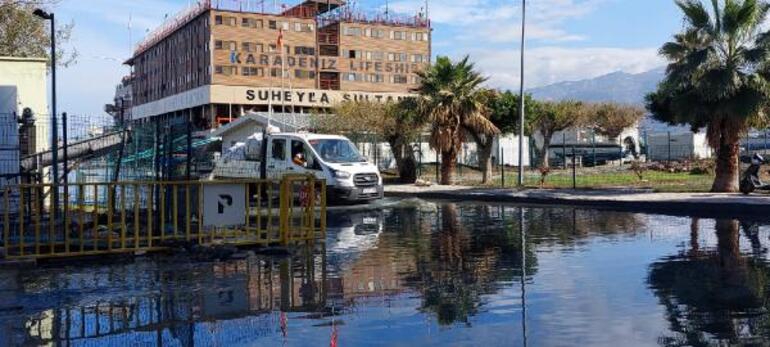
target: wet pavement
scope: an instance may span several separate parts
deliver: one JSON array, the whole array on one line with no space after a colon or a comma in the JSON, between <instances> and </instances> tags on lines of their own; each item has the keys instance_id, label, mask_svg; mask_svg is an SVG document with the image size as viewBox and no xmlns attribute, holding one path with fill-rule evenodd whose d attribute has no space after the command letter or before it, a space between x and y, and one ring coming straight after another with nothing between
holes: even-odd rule
<instances>
[{"instance_id":1,"label":"wet pavement","mask_svg":"<svg viewBox=\"0 0 770 347\"><path fill-rule=\"evenodd\" d=\"M0 345L145 346L410 346L417 345L454 346L505 345L562 346L586 345L625 346L735 344L770 344L770 316L768 309L770 274L767 251L769 221L703 219L561 207L525 207L496 203L457 203L388 199L372 206L330 208L327 242L296 248L290 256L252 254L246 258L221 261L194 260L187 254L161 255L71 263L47 263L31 269L0 270Z\"/></svg>"}]
</instances>

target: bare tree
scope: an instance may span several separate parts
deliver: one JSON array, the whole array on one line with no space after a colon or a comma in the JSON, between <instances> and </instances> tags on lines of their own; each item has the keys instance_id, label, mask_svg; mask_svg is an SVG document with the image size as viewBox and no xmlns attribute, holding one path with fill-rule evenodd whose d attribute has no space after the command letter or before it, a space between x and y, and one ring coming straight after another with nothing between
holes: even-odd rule
<instances>
[{"instance_id":1,"label":"bare tree","mask_svg":"<svg viewBox=\"0 0 770 347\"><path fill-rule=\"evenodd\" d=\"M50 58L50 26L43 20L32 13L37 8L49 8L58 2L57 0L0 0L0 56ZM59 48L56 53L58 65L65 66L74 63L77 57L76 49L68 50ZM70 40L74 24L70 23L58 27L55 32L57 43L65 43Z\"/></svg>"}]
</instances>

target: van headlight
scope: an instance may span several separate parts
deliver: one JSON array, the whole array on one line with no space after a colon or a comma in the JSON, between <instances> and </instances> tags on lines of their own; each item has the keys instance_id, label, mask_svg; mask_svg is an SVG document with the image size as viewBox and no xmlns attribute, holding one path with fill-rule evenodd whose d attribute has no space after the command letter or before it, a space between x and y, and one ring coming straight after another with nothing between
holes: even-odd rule
<instances>
[{"instance_id":1,"label":"van headlight","mask_svg":"<svg viewBox=\"0 0 770 347\"><path fill-rule=\"evenodd\" d=\"M340 179L347 179L351 177L351 173L344 171L333 170L334 177Z\"/></svg>"}]
</instances>

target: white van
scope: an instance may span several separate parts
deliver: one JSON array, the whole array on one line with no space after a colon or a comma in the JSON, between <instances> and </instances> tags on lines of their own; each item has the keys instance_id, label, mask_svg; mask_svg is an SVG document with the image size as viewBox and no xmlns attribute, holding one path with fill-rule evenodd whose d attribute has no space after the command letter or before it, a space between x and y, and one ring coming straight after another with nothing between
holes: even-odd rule
<instances>
[{"instance_id":1,"label":"white van","mask_svg":"<svg viewBox=\"0 0 770 347\"><path fill-rule=\"evenodd\" d=\"M374 200L383 198L383 185L381 175L377 167L361 155L353 143L344 136L303 133L284 133L277 132L267 134L264 142L262 133L257 133L251 136L244 142L237 144L223 154L217 162L212 177L217 178L258 178L279 179L286 174L310 174L327 181L327 195L330 200L337 201L357 202Z\"/></svg>"}]
</instances>

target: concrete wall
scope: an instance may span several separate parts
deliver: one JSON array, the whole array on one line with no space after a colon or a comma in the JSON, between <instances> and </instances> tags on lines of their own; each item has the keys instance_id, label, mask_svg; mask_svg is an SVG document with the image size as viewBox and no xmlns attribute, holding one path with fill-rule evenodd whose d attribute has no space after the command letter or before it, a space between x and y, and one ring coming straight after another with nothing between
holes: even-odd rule
<instances>
[{"instance_id":1,"label":"concrete wall","mask_svg":"<svg viewBox=\"0 0 770 347\"><path fill-rule=\"evenodd\" d=\"M648 146L648 159L655 161L675 160L696 159L703 159L713 157L713 151L708 145L706 138L705 133L698 133L686 132L684 133L660 133L650 134L647 136Z\"/></svg>"},{"instance_id":2,"label":"concrete wall","mask_svg":"<svg viewBox=\"0 0 770 347\"><path fill-rule=\"evenodd\" d=\"M50 148L50 123L47 96L47 72L46 59L0 57L0 121L0 174L6 177L0 179L0 188L7 185L14 185L18 183L18 177L11 177L19 173L20 163L20 153L17 118L25 108L30 108L35 116L35 147L29 149L38 152ZM15 206L16 196L11 196L11 206L3 207L10 210Z\"/></svg>"},{"instance_id":3,"label":"concrete wall","mask_svg":"<svg viewBox=\"0 0 770 347\"><path fill-rule=\"evenodd\" d=\"M48 106L47 68L46 59L32 58L22 58L0 57L0 86L16 86L17 106L13 111L20 115L24 108L30 108L36 116L36 152L50 148L50 112ZM0 110L0 113L8 111Z\"/></svg>"},{"instance_id":4,"label":"concrete wall","mask_svg":"<svg viewBox=\"0 0 770 347\"><path fill-rule=\"evenodd\" d=\"M625 129L618 138L612 139L599 134L594 134L592 129L586 128L572 128L562 131L557 132L552 136L551 145L561 145L565 143L570 145L577 144L591 144L594 140L598 143L610 143L621 144L628 138L632 139L637 151L639 151L640 139L640 135L638 125L634 125ZM536 133L533 137L539 147L543 141L542 135Z\"/></svg>"},{"instance_id":5,"label":"concrete wall","mask_svg":"<svg viewBox=\"0 0 770 347\"><path fill-rule=\"evenodd\" d=\"M501 147L504 152L502 158L505 165L512 166L518 166L518 136L508 135L501 138L496 139L493 145L492 154L493 164L496 165L499 161ZM458 164L475 167L479 167L479 162L477 146L474 142L464 142L457 159ZM416 159L424 164L432 164L436 163L437 157L436 151L432 150L426 139L421 143L414 143L413 147L415 150ZM396 166L390 147L387 143L380 143L377 147L377 159L380 169L394 169ZM374 161L374 146L370 143L358 143L359 149L363 155L368 157L370 161ZM525 136L524 143L524 166L530 166L530 157L529 138ZM422 152L422 158L418 157Z\"/></svg>"}]
</instances>

